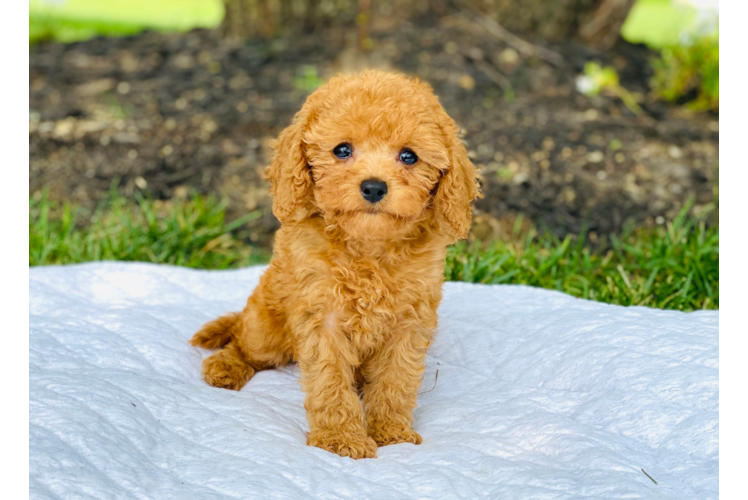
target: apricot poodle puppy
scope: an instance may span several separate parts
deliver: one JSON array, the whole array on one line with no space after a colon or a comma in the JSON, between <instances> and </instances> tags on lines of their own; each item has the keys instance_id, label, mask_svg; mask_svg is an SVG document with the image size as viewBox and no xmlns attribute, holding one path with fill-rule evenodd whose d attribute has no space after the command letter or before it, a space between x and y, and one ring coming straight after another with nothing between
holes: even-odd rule
<instances>
[{"instance_id":1,"label":"apricot poodle puppy","mask_svg":"<svg viewBox=\"0 0 748 500\"><path fill-rule=\"evenodd\" d=\"M299 361L309 427L307 444L350 458L375 458L377 446L405 442L420 444L423 438L412 429L412 416L424 370L425 356L437 323L437 311L442 295L444 261L447 245L466 236L471 221L471 201L480 196L476 172L454 125L427 84L395 74L374 71L334 78L314 92L273 145L274 154L267 172L273 197L273 212L282 225L276 234L274 256L243 311L229 314L205 324L189 341L195 346L220 350L204 360L201 373L208 384L239 391L257 371Z\"/></svg>"}]
</instances>

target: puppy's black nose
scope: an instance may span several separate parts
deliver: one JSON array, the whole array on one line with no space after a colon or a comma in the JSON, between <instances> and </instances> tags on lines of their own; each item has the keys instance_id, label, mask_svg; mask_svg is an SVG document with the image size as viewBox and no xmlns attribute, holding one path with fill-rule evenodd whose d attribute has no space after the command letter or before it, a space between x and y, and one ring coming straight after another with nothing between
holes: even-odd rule
<instances>
[{"instance_id":1,"label":"puppy's black nose","mask_svg":"<svg viewBox=\"0 0 748 500\"><path fill-rule=\"evenodd\" d=\"M377 179L369 179L362 182L360 186L360 190L364 199L371 203L375 203L381 200L387 194L387 184L384 182Z\"/></svg>"}]
</instances>

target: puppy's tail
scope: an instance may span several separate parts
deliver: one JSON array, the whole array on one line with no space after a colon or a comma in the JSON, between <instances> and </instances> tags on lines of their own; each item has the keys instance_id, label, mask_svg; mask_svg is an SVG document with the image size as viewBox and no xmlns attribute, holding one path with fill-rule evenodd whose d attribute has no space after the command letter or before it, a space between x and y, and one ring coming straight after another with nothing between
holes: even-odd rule
<instances>
[{"instance_id":1,"label":"puppy's tail","mask_svg":"<svg viewBox=\"0 0 748 500\"><path fill-rule=\"evenodd\" d=\"M215 349L223 347L231 341L239 332L241 325L241 315L238 313L229 313L205 324L189 341L191 345L208 349Z\"/></svg>"}]
</instances>

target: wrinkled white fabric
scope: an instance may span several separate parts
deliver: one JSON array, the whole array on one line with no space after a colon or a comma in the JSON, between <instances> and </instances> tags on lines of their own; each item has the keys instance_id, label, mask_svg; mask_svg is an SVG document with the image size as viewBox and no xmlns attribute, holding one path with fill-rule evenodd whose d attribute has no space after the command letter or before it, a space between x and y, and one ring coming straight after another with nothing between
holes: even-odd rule
<instances>
[{"instance_id":1,"label":"wrinkled white fabric","mask_svg":"<svg viewBox=\"0 0 748 500\"><path fill-rule=\"evenodd\" d=\"M578 498L717 499L718 491L718 312L683 313L638 307L619 307L577 299L558 292L513 285L492 286L445 283L438 332L430 350L413 426L423 437L423 445L400 444L378 449L378 459L354 461L305 445L306 420L296 365L259 373L239 392L213 388L200 379L200 363L210 352L189 346L186 341L206 321L228 311L240 311L264 268L256 267L233 271L200 271L146 264L113 262L30 269L30 494L35 499L74 498L212 499L216 498L499 499Z\"/></svg>"}]
</instances>

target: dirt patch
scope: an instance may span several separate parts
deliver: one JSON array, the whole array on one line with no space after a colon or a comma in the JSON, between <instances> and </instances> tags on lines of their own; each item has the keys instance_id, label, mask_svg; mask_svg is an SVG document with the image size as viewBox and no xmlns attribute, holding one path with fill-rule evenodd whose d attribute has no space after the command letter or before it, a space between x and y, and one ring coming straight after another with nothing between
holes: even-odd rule
<instances>
[{"instance_id":1,"label":"dirt patch","mask_svg":"<svg viewBox=\"0 0 748 500\"><path fill-rule=\"evenodd\" d=\"M605 53L572 43L549 45L565 59L561 66L523 56L462 16L432 18L425 16L415 22L383 20L373 27L374 49L364 57L355 50L355 32L336 29L304 39L258 40L242 44L225 43L214 31L197 30L186 34L145 34L119 39L97 39L75 44L42 43L30 49L30 194L49 186L51 197L92 204L108 191L114 178L127 196L142 189L161 199L184 196L190 189L229 196L231 217L259 209L263 215L253 223L250 239L267 246L277 226L261 173L269 158L268 143L287 124L319 79L366 65L401 70L431 83L449 114L463 127L470 155L483 174L485 198L478 202L473 235L483 239L506 236L517 214L560 235L579 231L584 224L598 235L620 231L627 219L651 225L674 216L688 197L696 196L696 211L712 202L718 158L718 114L690 115L677 107L644 102L645 115L637 117L613 97L587 97L575 91L574 80L589 59L615 65L627 90L646 95L650 53L646 48L622 43Z\"/></svg>"}]
</instances>

